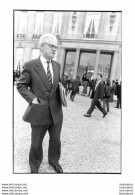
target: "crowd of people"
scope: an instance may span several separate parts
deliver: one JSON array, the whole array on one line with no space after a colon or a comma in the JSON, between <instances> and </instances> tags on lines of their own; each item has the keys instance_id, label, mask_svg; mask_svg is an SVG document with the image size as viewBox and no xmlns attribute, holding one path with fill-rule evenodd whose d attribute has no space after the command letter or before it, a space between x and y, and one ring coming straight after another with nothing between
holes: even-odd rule
<instances>
[{"instance_id":1,"label":"crowd of people","mask_svg":"<svg viewBox=\"0 0 135 195\"><path fill-rule=\"evenodd\" d=\"M116 108L121 108L121 81L119 84L118 79L114 80L112 80L112 84L109 79L106 79L106 80L102 78L102 75L99 74L96 79L93 79L89 80L89 79L86 73L82 76L82 81L78 75L75 79L69 79L68 75L63 75L62 79L62 83L65 88L66 93L66 97L69 93L71 101L73 101L75 97L76 94L79 93L79 88L81 85L83 89L82 90L81 95L85 96L89 96L91 99L91 106L95 95L95 89L96 85L98 82L98 76L101 76L100 78L100 82L101 80L103 85L102 93L102 97L100 98L101 97L97 98L102 100L103 109L109 112L109 106L110 102L113 102L114 98L114 94L117 98L117 101ZM100 90L100 94L101 96L101 92Z\"/></svg>"}]
</instances>

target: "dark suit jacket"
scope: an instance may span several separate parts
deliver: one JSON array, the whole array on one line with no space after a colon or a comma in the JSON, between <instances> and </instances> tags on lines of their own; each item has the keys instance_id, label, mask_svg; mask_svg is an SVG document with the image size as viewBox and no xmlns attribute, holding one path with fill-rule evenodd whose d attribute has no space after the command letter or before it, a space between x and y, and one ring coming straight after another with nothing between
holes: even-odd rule
<instances>
[{"instance_id":1,"label":"dark suit jacket","mask_svg":"<svg viewBox=\"0 0 135 195\"><path fill-rule=\"evenodd\" d=\"M26 100L29 104L23 117L23 120L32 124L37 125L43 125L50 124L54 123L55 124L61 120L63 119L62 107L60 99L58 83L60 79L60 64L55 61L52 60L54 78L53 76L53 83L52 88L48 81L48 79L42 64L40 60L40 58L38 58L25 63L24 68L24 69L21 74L19 81L17 85L17 88L19 92ZM32 101L36 96L39 100L39 104L35 104L31 103Z\"/></svg>"},{"instance_id":2,"label":"dark suit jacket","mask_svg":"<svg viewBox=\"0 0 135 195\"><path fill-rule=\"evenodd\" d=\"M104 94L104 85L102 81L100 81L97 86L95 92L94 96L94 100L97 101L99 99L103 100Z\"/></svg>"},{"instance_id":3,"label":"dark suit jacket","mask_svg":"<svg viewBox=\"0 0 135 195\"><path fill-rule=\"evenodd\" d=\"M79 89L80 84L81 86L81 81L80 80L76 78L77 79L72 80L72 90L73 92L77 92Z\"/></svg>"},{"instance_id":4,"label":"dark suit jacket","mask_svg":"<svg viewBox=\"0 0 135 195\"><path fill-rule=\"evenodd\" d=\"M121 98L121 85L118 85L117 88L117 97L120 98Z\"/></svg>"}]
</instances>

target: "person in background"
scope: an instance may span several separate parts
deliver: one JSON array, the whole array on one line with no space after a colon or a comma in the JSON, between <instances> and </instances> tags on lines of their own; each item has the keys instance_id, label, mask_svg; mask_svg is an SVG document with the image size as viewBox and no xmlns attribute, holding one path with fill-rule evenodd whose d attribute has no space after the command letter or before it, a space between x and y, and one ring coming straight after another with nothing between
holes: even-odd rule
<instances>
[{"instance_id":1,"label":"person in background","mask_svg":"<svg viewBox=\"0 0 135 195\"><path fill-rule=\"evenodd\" d=\"M115 95L117 95L117 87L119 83L117 78L116 80L115 83L116 86Z\"/></svg>"},{"instance_id":2,"label":"person in background","mask_svg":"<svg viewBox=\"0 0 135 195\"><path fill-rule=\"evenodd\" d=\"M85 73L82 78L82 82L83 90L81 95L82 95L86 96L87 94L87 88L89 85L89 78L88 78L86 73Z\"/></svg>"},{"instance_id":3,"label":"person in background","mask_svg":"<svg viewBox=\"0 0 135 195\"><path fill-rule=\"evenodd\" d=\"M97 82L95 86L95 91L93 100L91 105L86 114L83 115L86 117L91 117L91 115L95 107L96 105L97 107L103 114L103 118L105 117L107 113L103 108L101 105L102 100L103 102L104 90L104 86L102 76L100 73L98 76L97 74Z\"/></svg>"},{"instance_id":4,"label":"person in background","mask_svg":"<svg viewBox=\"0 0 135 195\"><path fill-rule=\"evenodd\" d=\"M69 92L69 95L72 89L72 83L71 79L67 76L67 95Z\"/></svg>"},{"instance_id":5,"label":"person in background","mask_svg":"<svg viewBox=\"0 0 135 195\"><path fill-rule=\"evenodd\" d=\"M111 91L110 82L109 78L108 80L107 78L104 90L104 94L103 103L103 107L106 111L106 106L107 108L107 112L109 112L109 100L111 92L110 94Z\"/></svg>"},{"instance_id":6,"label":"person in background","mask_svg":"<svg viewBox=\"0 0 135 195\"><path fill-rule=\"evenodd\" d=\"M43 150L42 146L43 138L48 130L49 136L48 159L49 164L54 168L55 172L59 173L63 173L63 170L59 163L59 161L61 154L61 140L60 142L61 133L63 118L62 106L60 98L59 88L60 74L60 64L53 59L57 50L57 40L55 36L51 34L45 34L40 37L39 41L39 45L41 54L39 58L26 62L18 83L17 84L17 88L19 92L22 96L29 104L27 109L23 117L23 120L30 123L32 128L31 137L31 146L29 156L29 162L31 173L38 173L38 170L42 162L43 156Z\"/></svg>"},{"instance_id":7,"label":"person in background","mask_svg":"<svg viewBox=\"0 0 135 195\"><path fill-rule=\"evenodd\" d=\"M91 82L91 91L90 92L91 104L92 106L92 100L93 102L95 92L95 88L97 81L97 79L92 79Z\"/></svg>"},{"instance_id":8,"label":"person in background","mask_svg":"<svg viewBox=\"0 0 135 195\"><path fill-rule=\"evenodd\" d=\"M65 93L67 97L68 85L68 80L67 75L63 75L61 82L63 85L65 89Z\"/></svg>"},{"instance_id":9,"label":"person in background","mask_svg":"<svg viewBox=\"0 0 135 195\"><path fill-rule=\"evenodd\" d=\"M108 101L113 102L113 97L115 93L116 87L115 81L113 79L112 83L111 88L110 100Z\"/></svg>"},{"instance_id":10,"label":"person in background","mask_svg":"<svg viewBox=\"0 0 135 195\"><path fill-rule=\"evenodd\" d=\"M79 88L79 87L81 84L80 78L78 75L75 80L74 78L72 81L72 90L70 96L71 101L73 101L77 92L78 92Z\"/></svg>"},{"instance_id":11,"label":"person in background","mask_svg":"<svg viewBox=\"0 0 135 195\"><path fill-rule=\"evenodd\" d=\"M117 87L117 104L116 108L121 108L121 81L120 83Z\"/></svg>"}]
</instances>

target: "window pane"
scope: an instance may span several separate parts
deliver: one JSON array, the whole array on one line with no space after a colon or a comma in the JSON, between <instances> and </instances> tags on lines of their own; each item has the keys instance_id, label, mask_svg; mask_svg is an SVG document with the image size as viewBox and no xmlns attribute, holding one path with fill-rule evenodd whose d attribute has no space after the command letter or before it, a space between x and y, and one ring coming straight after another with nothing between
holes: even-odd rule
<instances>
[{"instance_id":1,"label":"window pane","mask_svg":"<svg viewBox=\"0 0 135 195\"><path fill-rule=\"evenodd\" d=\"M27 25L27 21L28 13L25 11L18 11L14 13L16 14L15 17L15 24L16 28L15 26L17 32L17 36L22 37L24 37L26 34Z\"/></svg>"},{"instance_id":2,"label":"window pane","mask_svg":"<svg viewBox=\"0 0 135 195\"><path fill-rule=\"evenodd\" d=\"M109 75L111 63L112 54L103 54L101 53L99 61L98 69L98 73L101 73L103 76L103 78L109 78Z\"/></svg>"},{"instance_id":3,"label":"window pane","mask_svg":"<svg viewBox=\"0 0 135 195\"><path fill-rule=\"evenodd\" d=\"M99 23L101 12L87 12L87 14L85 22L84 34L84 38L96 38L97 32L98 34L98 29Z\"/></svg>"},{"instance_id":4,"label":"window pane","mask_svg":"<svg viewBox=\"0 0 135 195\"><path fill-rule=\"evenodd\" d=\"M67 51L66 59L65 66L64 74L66 74L70 77L68 78L73 78L73 72L75 63L76 51Z\"/></svg>"},{"instance_id":5,"label":"window pane","mask_svg":"<svg viewBox=\"0 0 135 195\"><path fill-rule=\"evenodd\" d=\"M89 70L94 69L95 64L96 60L96 53L92 52L81 52L80 56L80 60L78 69L78 73L77 74L81 77L82 77L86 70L86 68L87 68L91 69Z\"/></svg>"}]
</instances>

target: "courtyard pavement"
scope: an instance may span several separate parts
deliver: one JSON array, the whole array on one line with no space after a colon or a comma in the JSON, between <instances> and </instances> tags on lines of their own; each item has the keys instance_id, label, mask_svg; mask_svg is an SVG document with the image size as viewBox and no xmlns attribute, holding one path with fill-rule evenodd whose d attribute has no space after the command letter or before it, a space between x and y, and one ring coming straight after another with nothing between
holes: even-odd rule
<instances>
[{"instance_id":1,"label":"courtyard pavement","mask_svg":"<svg viewBox=\"0 0 135 195\"><path fill-rule=\"evenodd\" d=\"M121 173L121 109L115 108L117 102L110 103L110 111L104 119L102 113L96 108L93 113L91 118L86 118L83 116L89 108L91 100L89 97L81 96L81 94L77 94L74 101L70 101L69 94L67 98L68 106L67 108L63 107L64 119L62 128L61 141L62 148L61 149L61 154L60 163L65 173ZM31 138L31 131L30 124L23 121L22 117L27 106L27 103L21 96L17 91L15 86L14 91L14 130L13 128L14 144L14 173L28 173L30 172L28 160ZM54 173L54 171L48 163L47 159L48 143L49 137L47 132L43 142L43 147L44 155L42 163L39 169L39 173Z\"/></svg>"}]
</instances>

